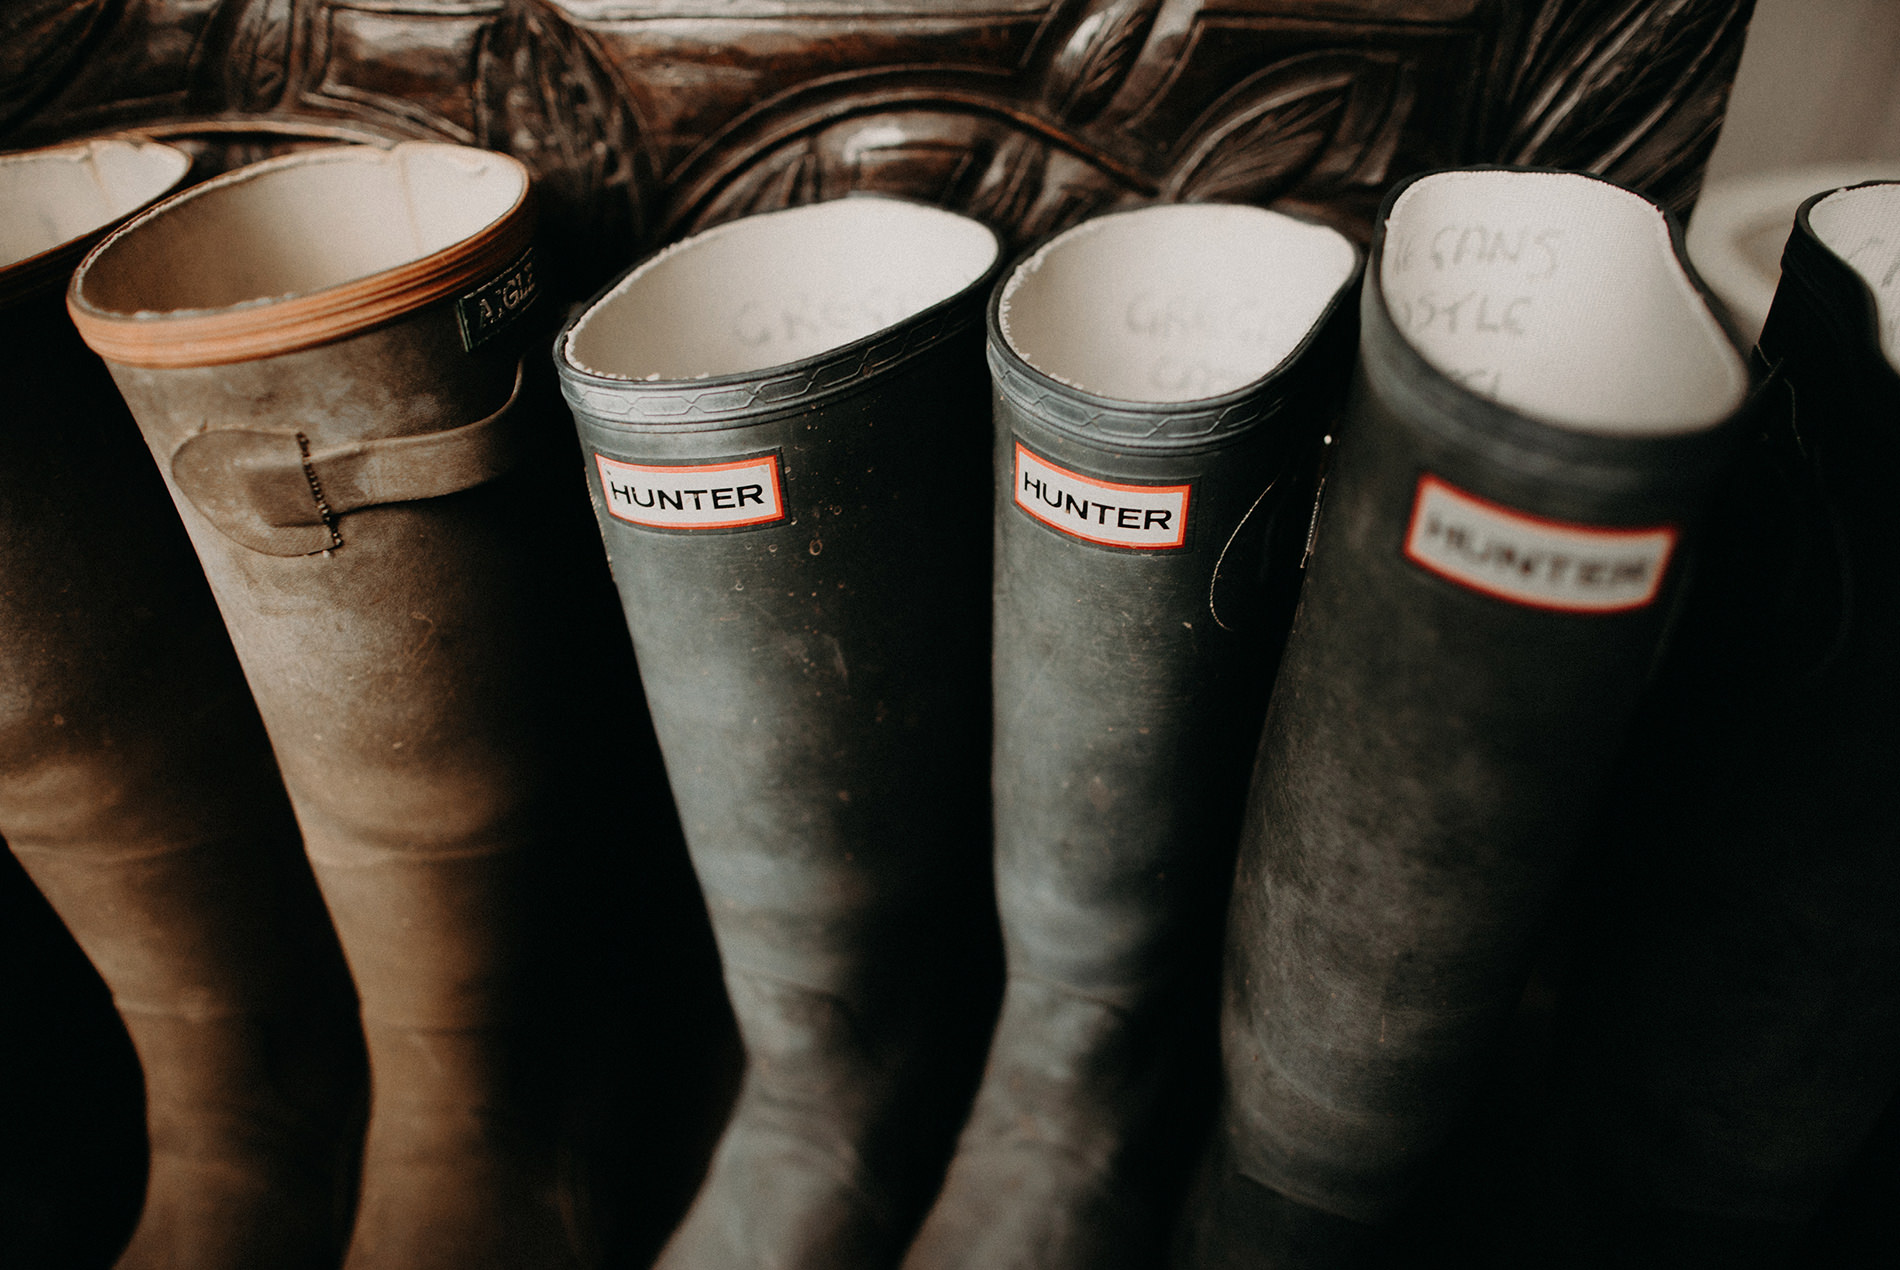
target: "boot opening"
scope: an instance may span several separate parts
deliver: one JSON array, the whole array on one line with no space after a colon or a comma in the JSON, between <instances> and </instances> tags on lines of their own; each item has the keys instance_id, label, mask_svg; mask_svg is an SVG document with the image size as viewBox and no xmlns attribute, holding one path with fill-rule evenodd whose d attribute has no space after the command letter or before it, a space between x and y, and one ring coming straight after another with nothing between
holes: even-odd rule
<instances>
[{"instance_id":1,"label":"boot opening","mask_svg":"<svg viewBox=\"0 0 1900 1270\"><path fill-rule=\"evenodd\" d=\"M587 312L567 337L564 355L574 367L598 375L641 380L680 380L754 372L806 359L872 335L966 290L988 272L1001 251L993 232L974 220L937 208L886 198L849 198L734 220L679 242L635 269Z\"/></svg>"},{"instance_id":2,"label":"boot opening","mask_svg":"<svg viewBox=\"0 0 1900 1270\"><path fill-rule=\"evenodd\" d=\"M1818 239L1860 275L1874 297L1882 351L1891 365L1900 371L1900 183L1889 182L1842 189L1817 201L1808 210L1808 224Z\"/></svg>"},{"instance_id":3,"label":"boot opening","mask_svg":"<svg viewBox=\"0 0 1900 1270\"><path fill-rule=\"evenodd\" d=\"M93 313L118 315L216 310L308 294L395 269L454 247L509 216L527 197L527 171L510 158L471 148L410 142L387 150L364 146L309 152L239 170L207 183L106 242L79 276L80 300Z\"/></svg>"},{"instance_id":4,"label":"boot opening","mask_svg":"<svg viewBox=\"0 0 1900 1270\"><path fill-rule=\"evenodd\" d=\"M1158 206L1097 218L1058 236L1022 263L1004 285L997 322L1010 347L1030 366L1055 380L1094 395L1130 401L1181 402L1222 395L1266 377L1296 354L1357 268L1357 252L1344 236L1329 228L1263 209L1217 204Z\"/></svg>"},{"instance_id":5,"label":"boot opening","mask_svg":"<svg viewBox=\"0 0 1900 1270\"><path fill-rule=\"evenodd\" d=\"M1686 433L1713 427L1738 408L1746 388L1746 371L1737 351L1680 260L1667 217L1646 199L1606 182L1578 174L1516 171L1459 171L1422 178L1397 197L1388 216L1379 279L1393 322L1429 364L1474 392L1541 421L1589 433L1635 435Z\"/></svg>"},{"instance_id":6,"label":"boot opening","mask_svg":"<svg viewBox=\"0 0 1900 1270\"><path fill-rule=\"evenodd\" d=\"M173 147L147 142L106 139L0 157L0 268L16 264L97 231L165 193L183 177L190 164L188 156Z\"/></svg>"}]
</instances>

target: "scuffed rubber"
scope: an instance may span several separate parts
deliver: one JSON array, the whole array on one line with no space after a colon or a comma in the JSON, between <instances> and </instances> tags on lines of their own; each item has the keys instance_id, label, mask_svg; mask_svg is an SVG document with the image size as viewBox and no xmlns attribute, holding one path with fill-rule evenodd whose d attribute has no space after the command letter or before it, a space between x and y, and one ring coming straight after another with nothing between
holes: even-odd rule
<instances>
[{"instance_id":1,"label":"scuffed rubber","mask_svg":"<svg viewBox=\"0 0 1900 1270\"><path fill-rule=\"evenodd\" d=\"M875 1270L896 1261L939 1177L977 1068L994 998L994 932L986 890L987 436L980 309L1000 260L991 231L956 214L889 199L848 199L730 222L650 257L588 306L556 341L556 363L576 421L593 501L748 1057L744 1086L697 1200L658 1263L679 1270ZM870 301L890 291L909 297L891 308Z\"/></svg>"},{"instance_id":2,"label":"scuffed rubber","mask_svg":"<svg viewBox=\"0 0 1900 1270\"><path fill-rule=\"evenodd\" d=\"M1628 191L1583 175L1491 169L1416 177L1388 195L1363 286L1358 373L1327 484L1311 561L1260 743L1229 918L1223 1016L1225 1094L1219 1144L1225 1162L1207 1182L1186 1265L1278 1265L1219 1225L1217 1197L1248 1184L1351 1223L1378 1224L1401 1203L1459 1116L1519 990L1550 901L1612 767L1662 641L1706 504L1738 437L1747 373L1679 256L1679 237L1660 209ZM1540 382L1524 397L1513 386L1510 330L1485 328L1469 347L1501 359L1488 377L1414 341L1404 329L1444 322L1444 307L1419 302L1433 288L1491 299L1492 326L1515 297L1530 338L1610 355L1567 372L1579 392L1599 383L1606 399L1690 356L1702 388L1624 415L1583 400L1545 409ZM1640 252L1646 269L1675 272L1647 292L1668 302L1657 316L1618 312L1613 296L1589 291L1606 264L1584 249L1554 272L1528 246L1545 226L1560 227L1573 248ZM1433 258L1433 240L1477 226L1478 259ZM1438 220L1437 184L1469 191ZM1406 205L1437 210L1422 224L1395 216ZM1339 1265L1363 1253L1359 1240L1341 1240ZM1518 220L1486 213L1515 206Z\"/></svg>"}]
</instances>

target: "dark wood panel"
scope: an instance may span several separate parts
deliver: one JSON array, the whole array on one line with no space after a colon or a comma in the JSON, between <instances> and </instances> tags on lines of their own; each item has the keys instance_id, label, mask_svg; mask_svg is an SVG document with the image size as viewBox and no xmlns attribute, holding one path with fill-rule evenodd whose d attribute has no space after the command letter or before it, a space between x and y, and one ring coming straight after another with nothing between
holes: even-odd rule
<instances>
[{"instance_id":1,"label":"dark wood panel","mask_svg":"<svg viewBox=\"0 0 1900 1270\"><path fill-rule=\"evenodd\" d=\"M559 278L581 288L657 241L740 214L864 189L905 194L980 214L1021 241L1106 207L1148 199L1226 199L1307 209L1363 237L1383 188L1425 166L1490 161L1583 167L1623 179L1686 210L1720 121L1751 0L363 0L10 0L0 21L0 144L18 146L123 127L151 129L193 144L209 168L336 137L436 137L508 150L537 171Z\"/></svg>"}]
</instances>

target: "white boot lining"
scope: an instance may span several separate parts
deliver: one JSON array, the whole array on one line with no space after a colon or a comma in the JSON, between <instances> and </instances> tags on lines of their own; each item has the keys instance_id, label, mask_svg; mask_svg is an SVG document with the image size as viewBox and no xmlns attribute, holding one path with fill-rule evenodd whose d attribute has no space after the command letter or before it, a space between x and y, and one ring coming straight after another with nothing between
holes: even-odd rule
<instances>
[{"instance_id":1,"label":"white boot lining","mask_svg":"<svg viewBox=\"0 0 1900 1270\"><path fill-rule=\"evenodd\" d=\"M1746 367L1678 261L1664 215L1641 197L1607 183L1568 173L1480 171L1443 173L1420 180L1399 196L1389 216L1380 279L1392 317L1403 334L1435 368L1499 403L1546 422L1590 433L1636 435L1683 433L1712 426L1739 406L1746 388Z\"/></svg>"},{"instance_id":2,"label":"white boot lining","mask_svg":"<svg viewBox=\"0 0 1900 1270\"><path fill-rule=\"evenodd\" d=\"M992 266L1001 248L994 234L974 220L937 208L891 199L866 197L820 203L736 220L681 241L639 266L590 309L571 330L564 353L574 366L594 374L638 380L679 380L749 373L815 356L887 328L967 288Z\"/></svg>"},{"instance_id":3,"label":"white boot lining","mask_svg":"<svg viewBox=\"0 0 1900 1270\"><path fill-rule=\"evenodd\" d=\"M1900 183L1886 183L1837 191L1818 201L1809 211L1809 224L1819 240L1861 275L1875 297L1880 344L1888 362L1900 371Z\"/></svg>"},{"instance_id":4,"label":"white boot lining","mask_svg":"<svg viewBox=\"0 0 1900 1270\"><path fill-rule=\"evenodd\" d=\"M1000 301L999 326L1010 347L1031 366L1058 381L1099 396L1128 401L1174 403L1219 396L1253 382L1277 368L1301 343L1355 269L1352 244L1334 230L1259 208L1214 203L1157 206L1096 218L1053 239L1010 275Z\"/></svg>"},{"instance_id":5,"label":"white boot lining","mask_svg":"<svg viewBox=\"0 0 1900 1270\"><path fill-rule=\"evenodd\" d=\"M120 139L102 139L79 145L0 156L0 268L21 262L94 232L134 212L172 187L191 164L188 156L173 147Z\"/></svg>"},{"instance_id":6,"label":"white boot lining","mask_svg":"<svg viewBox=\"0 0 1900 1270\"><path fill-rule=\"evenodd\" d=\"M468 147L405 144L386 150L365 146L321 152L305 163L276 165L251 176L239 170L230 179L206 186L98 256L86 273L86 301L99 311L120 313L201 311L316 292L413 262L465 240L505 216L524 196L526 177L517 163Z\"/></svg>"}]
</instances>

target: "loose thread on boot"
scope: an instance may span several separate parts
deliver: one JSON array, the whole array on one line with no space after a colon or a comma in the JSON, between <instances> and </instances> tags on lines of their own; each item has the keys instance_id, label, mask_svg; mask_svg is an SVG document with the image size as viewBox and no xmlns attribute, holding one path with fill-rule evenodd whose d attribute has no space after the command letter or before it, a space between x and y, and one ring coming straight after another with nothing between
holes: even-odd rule
<instances>
[{"instance_id":1,"label":"loose thread on boot","mask_svg":"<svg viewBox=\"0 0 1900 1270\"><path fill-rule=\"evenodd\" d=\"M1207 601L1210 612L1218 626L1224 631L1233 632L1236 628L1228 624L1222 617L1217 599L1224 568L1228 557L1269 495L1277 488L1279 478L1277 474L1256 498L1236 526L1235 530L1221 550L1209 581Z\"/></svg>"},{"instance_id":2,"label":"loose thread on boot","mask_svg":"<svg viewBox=\"0 0 1900 1270\"><path fill-rule=\"evenodd\" d=\"M330 537L330 543L323 553L327 555L342 544L335 517L325 498L310 458L310 446L306 435L299 431L295 434L302 458L302 467L322 522Z\"/></svg>"},{"instance_id":3,"label":"loose thread on boot","mask_svg":"<svg viewBox=\"0 0 1900 1270\"><path fill-rule=\"evenodd\" d=\"M1316 545L1326 480L1334 438L1330 433L1322 437L1322 448L1318 479L1316 483L1306 539L1299 567L1304 572L1312 556Z\"/></svg>"}]
</instances>

